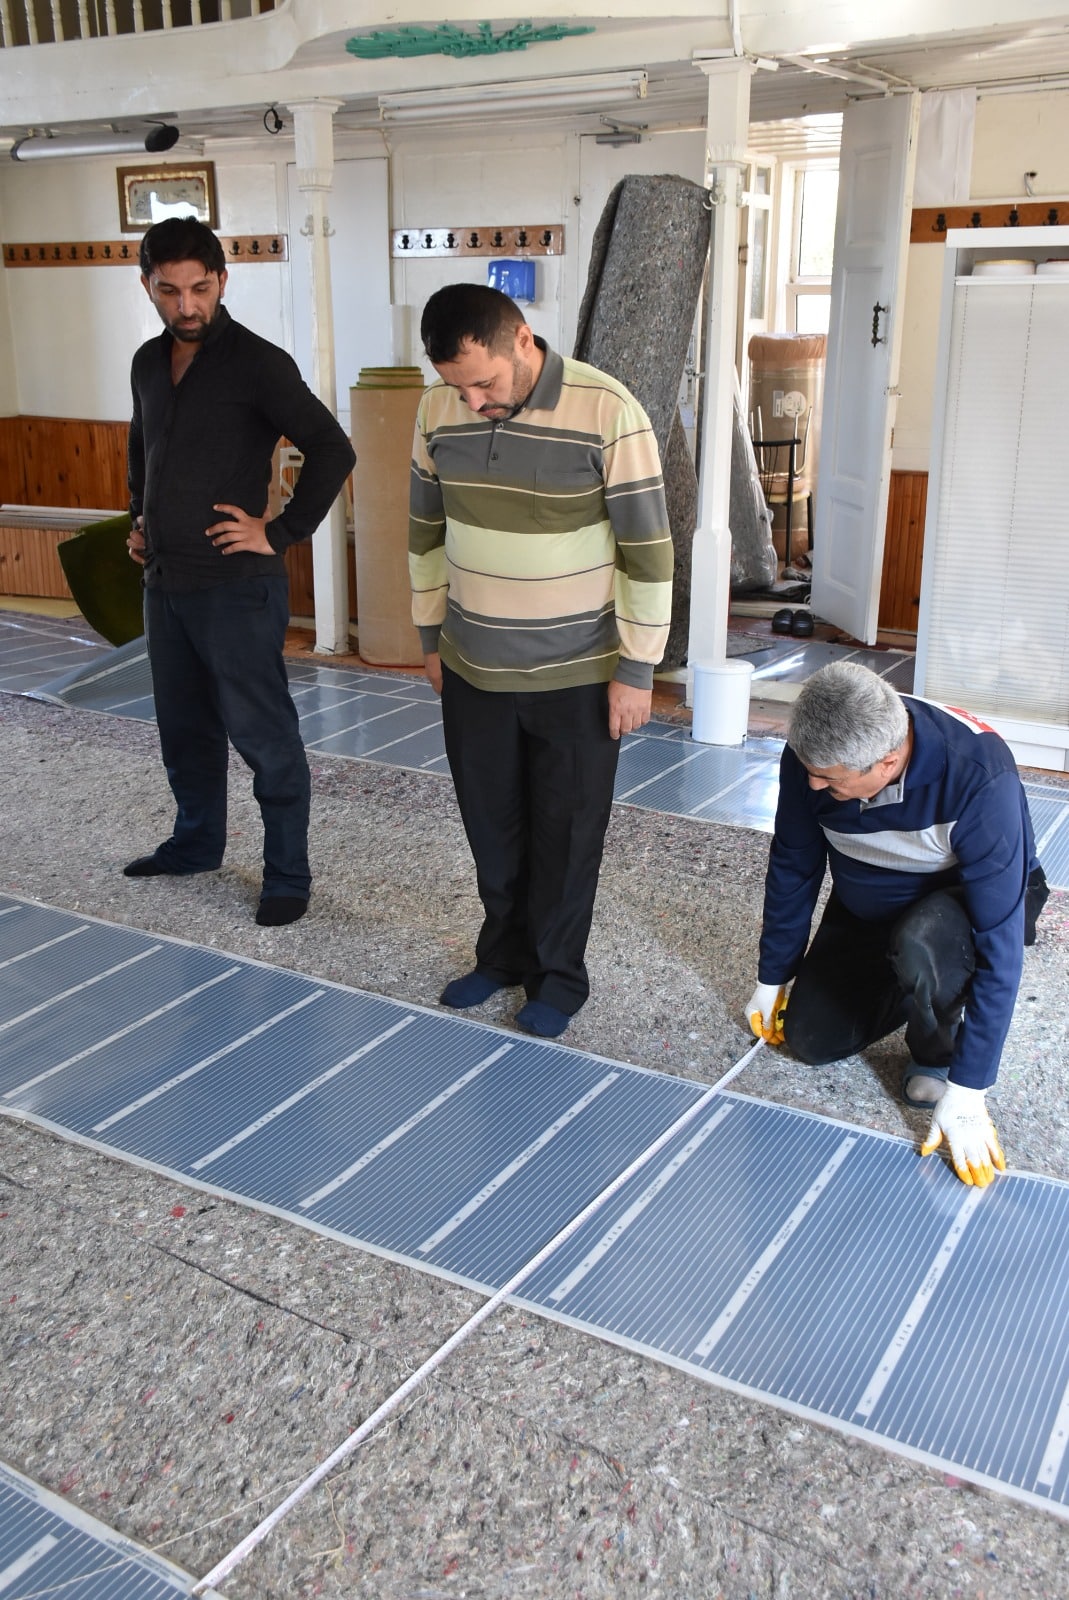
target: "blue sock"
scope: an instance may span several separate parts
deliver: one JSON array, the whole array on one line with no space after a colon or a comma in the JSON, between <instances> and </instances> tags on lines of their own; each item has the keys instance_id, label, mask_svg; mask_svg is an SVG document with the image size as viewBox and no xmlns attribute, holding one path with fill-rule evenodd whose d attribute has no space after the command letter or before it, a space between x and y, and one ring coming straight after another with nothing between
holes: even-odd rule
<instances>
[{"instance_id":1,"label":"blue sock","mask_svg":"<svg viewBox=\"0 0 1069 1600\"><path fill-rule=\"evenodd\" d=\"M571 1016L540 1000L529 1000L518 1012L515 1019L518 1026L526 1032L547 1038L557 1037L565 1031L572 1020Z\"/></svg>"},{"instance_id":2,"label":"blue sock","mask_svg":"<svg viewBox=\"0 0 1069 1600\"><path fill-rule=\"evenodd\" d=\"M505 986L501 981L490 978L476 971L472 971L447 983L439 998L441 1004L458 1009L466 1009L481 1003Z\"/></svg>"}]
</instances>

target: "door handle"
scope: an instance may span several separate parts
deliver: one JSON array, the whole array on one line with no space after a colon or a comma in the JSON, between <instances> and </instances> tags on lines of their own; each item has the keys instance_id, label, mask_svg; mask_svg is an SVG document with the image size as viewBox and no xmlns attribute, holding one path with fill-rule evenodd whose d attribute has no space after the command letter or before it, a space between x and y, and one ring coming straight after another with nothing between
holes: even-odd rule
<instances>
[{"instance_id":1,"label":"door handle","mask_svg":"<svg viewBox=\"0 0 1069 1600\"><path fill-rule=\"evenodd\" d=\"M888 313L890 307L876 303L873 308L871 344L874 348L880 343L887 342L886 332L882 337L878 332L880 315Z\"/></svg>"}]
</instances>

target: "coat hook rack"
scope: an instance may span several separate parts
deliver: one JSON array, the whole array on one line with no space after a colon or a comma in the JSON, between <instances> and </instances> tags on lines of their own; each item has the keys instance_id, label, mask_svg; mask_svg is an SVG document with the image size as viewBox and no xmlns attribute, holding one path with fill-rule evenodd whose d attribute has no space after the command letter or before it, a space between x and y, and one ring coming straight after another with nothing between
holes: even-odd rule
<instances>
[{"instance_id":1,"label":"coat hook rack","mask_svg":"<svg viewBox=\"0 0 1069 1600\"><path fill-rule=\"evenodd\" d=\"M1069 200L1050 198L1042 201L989 203L916 209L911 214L910 243L943 243L947 231L966 228L975 229L1015 227L1058 226L1063 213L1069 218Z\"/></svg>"}]
</instances>

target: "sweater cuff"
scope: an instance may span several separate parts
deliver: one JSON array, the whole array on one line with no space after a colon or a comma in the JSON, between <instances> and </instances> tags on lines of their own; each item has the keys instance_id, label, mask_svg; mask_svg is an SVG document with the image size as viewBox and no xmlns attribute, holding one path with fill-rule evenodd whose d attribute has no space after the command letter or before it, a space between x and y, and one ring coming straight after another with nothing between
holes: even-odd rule
<instances>
[{"instance_id":1,"label":"sweater cuff","mask_svg":"<svg viewBox=\"0 0 1069 1600\"><path fill-rule=\"evenodd\" d=\"M429 626L420 626L418 630L421 647L424 655L435 654L439 652L439 639L441 624Z\"/></svg>"},{"instance_id":2,"label":"sweater cuff","mask_svg":"<svg viewBox=\"0 0 1069 1600\"><path fill-rule=\"evenodd\" d=\"M265 536L275 553L281 555L289 548L300 541L297 537L293 536L287 528L281 516L265 523Z\"/></svg>"},{"instance_id":3,"label":"sweater cuff","mask_svg":"<svg viewBox=\"0 0 1069 1600\"><path fill-rule=\"evenodd\" d=\"M613 680L628 686L643 690L652 690L654 664L641 662L621 656L613 676Z\"/></svg>"}]
</instances>

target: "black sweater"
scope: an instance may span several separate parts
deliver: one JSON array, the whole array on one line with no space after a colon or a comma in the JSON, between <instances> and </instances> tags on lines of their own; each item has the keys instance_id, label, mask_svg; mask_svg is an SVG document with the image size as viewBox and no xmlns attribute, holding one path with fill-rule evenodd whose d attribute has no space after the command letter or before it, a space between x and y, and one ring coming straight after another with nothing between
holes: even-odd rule
<instances>
[{"instance_id":1,"label":"black sweater","mask_svg":"<svg viewBox=\"0 0 1069 1600\"><path fill-rule=\"evenodd\" d=\"M335 418L304 383L293 359L281 349L235 322L222 306L205 339L177 386L171 380L172 334L168 331L140 346L132 363L133 416L129 435L128 472L132 516L143 516L146 547L145 585L184 592L235 579L284 571L281 551L311 536L324 518L356 460L351 445ZM275 556L246 553L224 556L205 535L205 529L226 519L212 508L221 502L239 506L252 517L265 514L273 450L283 435L305 456L293 496L279 517L266 523L266 534Z\"/></svg>"}]
</instances>

